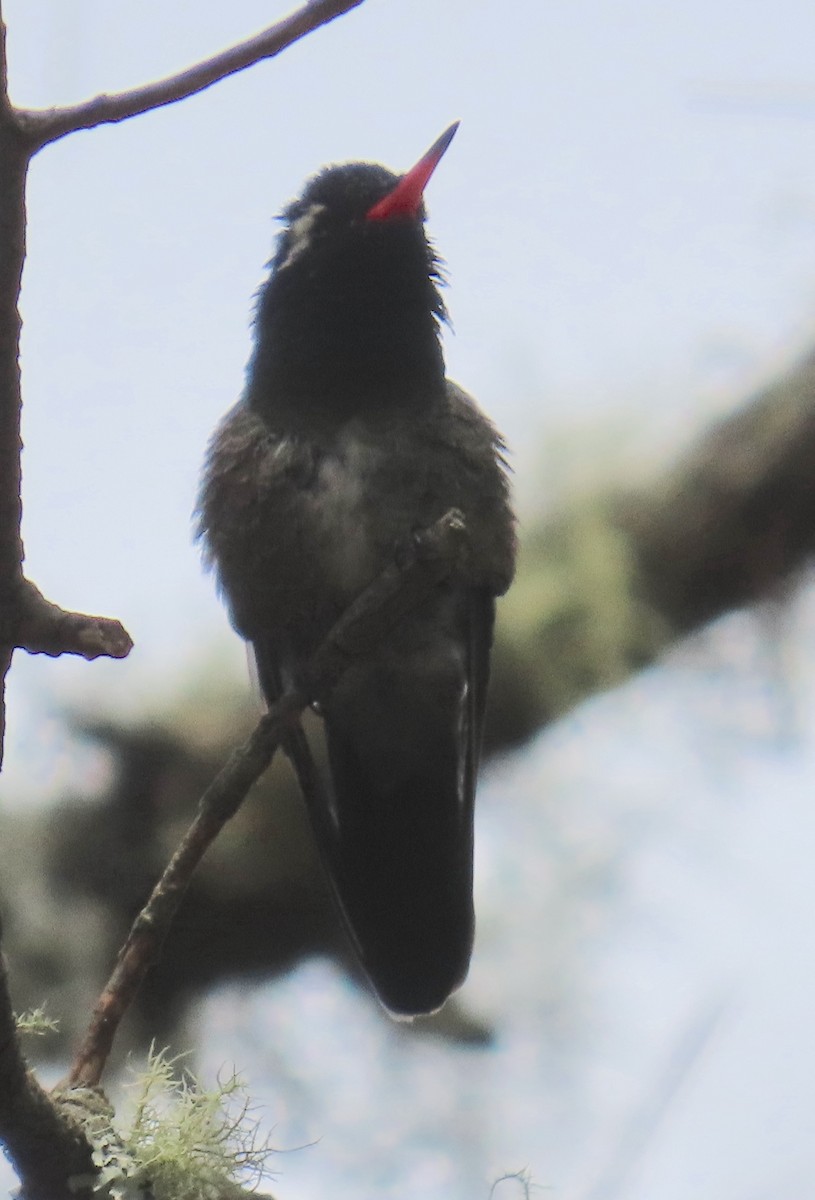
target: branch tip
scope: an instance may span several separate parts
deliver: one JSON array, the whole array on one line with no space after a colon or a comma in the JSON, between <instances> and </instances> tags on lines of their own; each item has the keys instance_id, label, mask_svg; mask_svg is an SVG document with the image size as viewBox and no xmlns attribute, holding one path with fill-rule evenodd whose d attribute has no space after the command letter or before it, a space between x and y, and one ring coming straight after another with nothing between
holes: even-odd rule
<instances>
[{"instance_id":1,"label":"branch tip","mask_svg":"<svg viewBox=\"0 0 815 1200\"><path fill-rule=\"evenodd\" d=\"M68 653L91 661L100 657L119 659L126 658L133 646L133 640L119 620L68 611L47 600L31 581L23 580L11 597L3 621L5 643L33 654L44 654L54 658Z\"/></svg>"}]
</instances>

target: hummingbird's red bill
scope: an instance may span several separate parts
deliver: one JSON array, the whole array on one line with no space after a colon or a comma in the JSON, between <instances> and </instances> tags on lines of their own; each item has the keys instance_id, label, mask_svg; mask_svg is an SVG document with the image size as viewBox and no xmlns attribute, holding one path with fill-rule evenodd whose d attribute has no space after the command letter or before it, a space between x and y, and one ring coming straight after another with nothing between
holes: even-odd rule
<instances>
[{"instance_id":1,"label":"hummingbird's red bill","mask_svg":"<svg viewBox=\"0 0 815 1200\"><path fill-rule=\"evenodd\" d=\"M422 157L400 180L396 187L373 206L366 215L366 219L379 221L388 220L398 217L416 217L422 204L423 192L436 167L449 146L461 122L456 121L440 136Z\"/></svg>"}]
</instances>

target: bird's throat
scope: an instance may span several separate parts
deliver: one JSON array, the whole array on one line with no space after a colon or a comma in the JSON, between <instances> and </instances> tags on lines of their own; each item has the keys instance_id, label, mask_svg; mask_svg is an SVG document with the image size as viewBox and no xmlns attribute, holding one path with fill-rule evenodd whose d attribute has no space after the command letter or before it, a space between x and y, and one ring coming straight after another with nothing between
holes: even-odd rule
<instances>
[{"instance_id":1,"label":"bird's throat","mask_svg":"<svg viewBox=\"0 0 815 1200\"><path fill-rule=\"evenodd\" d=\"M289 278L284 271L270 279L261 296L257 315L256 348L249 374L249 398L253 407L270 417L279 416L308 423L341 421L369 410L379 411L390 406L421 408L437 399L444 389L444 364L437 325L443 309L438 292L428 275L398 280L391 275L383 287L375 277L360 278L350 275L325 281Z\"/></svg>"}]
</instances>

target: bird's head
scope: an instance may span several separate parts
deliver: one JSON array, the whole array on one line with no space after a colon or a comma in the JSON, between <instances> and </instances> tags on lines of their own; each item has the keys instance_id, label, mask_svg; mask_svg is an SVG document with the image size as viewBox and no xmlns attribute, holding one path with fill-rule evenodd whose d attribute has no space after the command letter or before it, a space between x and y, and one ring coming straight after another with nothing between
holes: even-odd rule
<instances>
[{"instance_id":1,"label":"bird's head","mask_svg":"<svg viewBox=\"0 0 815 1200\"><path fill-rule=\"evenodd\" d=\"M458 128L452 125L407 173L400 176L376 164L355 162L327 167L310 180L301 195L282 214L283 225L268 280L259 293L255 324L257 345L248 380L253 404L301 407L306 401L311 412L331 412L333 420L368 404L402 403L406 395L418 404L441 392L445 382L438 327L447 315L438 287L442 280L440 262L425 234L424 189Z\"/></svg>"},{"instance_id":2,"label":"bird's head","mask_svg":"<svg viewBox=\"0 0 815 1200\"><path fill-rule=\"evenodd\" d=\"M272 265L274 273L287 272L298 265L312 273L315 261L322 259L337 260L348 255L361 271L367 258L420 252L422 261L428 261L428 244L423 228L426 215L423 199L425 187L459 127L456 121L436 141L411 169L400 177L377 163L354 162L326 167L308 182L302 195L285 209L280 218L285 222ZM429 258L431 269L436 264L431 251Z\"/></svg>"}]
</instances>

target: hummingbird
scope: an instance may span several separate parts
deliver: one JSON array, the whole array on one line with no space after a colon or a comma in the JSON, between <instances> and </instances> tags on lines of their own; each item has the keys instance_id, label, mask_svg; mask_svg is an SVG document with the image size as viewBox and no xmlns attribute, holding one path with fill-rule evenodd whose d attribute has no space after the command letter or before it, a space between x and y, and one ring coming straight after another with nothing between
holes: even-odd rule
<instances>
[{"instance_id":1,"label":"hummingbird","mask_svg":"<svg viewBox=\"0 0 815 1200\"><path fill-rule=\"evenodd\" d=\"M440 333L448 315L440 293L443 266L425 232L424 189L458 128L457 122L402 176L369 161L324 167L282 213L282 230L256 305L253 348L242 398L217 427L209 447L198 508L198 532L236 629L251 646L264 699L271 705L300 674L343 611L391 563L407 540L455 507L463 514L469 541L468 564L442 584L367 657L354 663L319 707L327 746L327 777L309 808L313 829L343 922L374 991L392 1016L408 1018L437 1010L467 976L473 943L473 810L497 598L513 578L516 543L505 447L500 434L464 390L446 378Z\"/></svg>"}]
</instances>

